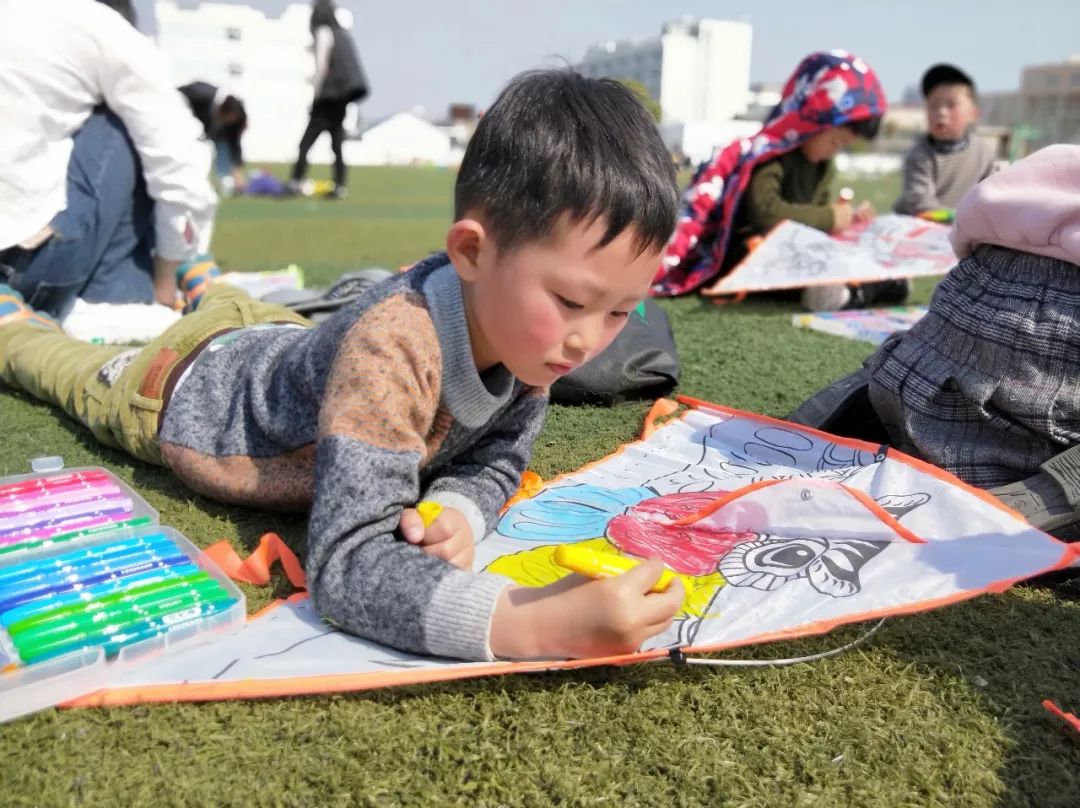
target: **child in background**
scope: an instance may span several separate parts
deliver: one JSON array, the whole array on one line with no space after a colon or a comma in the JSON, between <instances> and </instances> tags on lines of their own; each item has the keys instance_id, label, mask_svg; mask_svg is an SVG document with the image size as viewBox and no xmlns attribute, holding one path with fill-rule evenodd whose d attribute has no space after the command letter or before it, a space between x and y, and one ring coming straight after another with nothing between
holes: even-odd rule
<instances>
[{"instance_id":1,"label":"child in background","mask_svg":"<svg viewBox=\"0 0 1080 808\"><path fill-rule=\"evenodd\" d=\"M884 92L873 70L858 57L843 51L811 54L802 61L784 87L782 100L756 136L735 141L699 168L684 195L676 231L667 245L662 266L653 286L653 294L667 296L687 293L734 268L747 254L746 239L764 234L785 218L834 233L875 214L867 202L857 206L835 197L831 186L835 177L834 156L860 138L868 140L876 136L886 105ZM810 310L829 310L860 303L901 302L906 295L906 285L897 283L865 285L864 290L875 294L865 296L842 284L804 290L802 304Z\"/></svg>"},{"instance_id":2,"label":"child in background","mask_svg":"<svg viewBox=\"0 0 1080 808\"><path fill-rule=\"evenodd\" d=\"M513 81L486 114L468 145L455 185L455 221L447 233L447 251L374 288L316 328L290 310L253 300L227 285L211 285L189 314L140 352L78 343L27 308L9 288L0 287L0 379L42 400L61 406L105 443L171 469L188 487L220 501L258 507L311 508L305 574L319 612L345 630L410 652L471 659L590 656L629 651L670 623L684 599L681 584L651 595L664 566L654 559L619 577L594 582L575 576L537 590L519 589L500 576L471 571L475 542L494 528L500 509L518 486L546 412L547 386L607 347L645 296L674 223L677 195L674 167L650 117L631 92L613 80L589 80L567 70L527 73ZM442 514L426 527L414 506L422 499L441 504Z\"/></svg>"},{"instance_id":3,"label":"child in background","mask_svg":"<svg viewBox=\"0 0 1080 808\"><path fill-rule=\"evenodd\" d=\"M918 136L905 158L903 168L903 190L894 207L896 213L916 215L940 209L952 209L966 193L993 171L995 156L993 150L986 140L973 134L979 116L974 81L959 68L946 64L937 64L928 69L922 77L921 88L926 104L928 134Z\"/></svg>"}]
</instances>

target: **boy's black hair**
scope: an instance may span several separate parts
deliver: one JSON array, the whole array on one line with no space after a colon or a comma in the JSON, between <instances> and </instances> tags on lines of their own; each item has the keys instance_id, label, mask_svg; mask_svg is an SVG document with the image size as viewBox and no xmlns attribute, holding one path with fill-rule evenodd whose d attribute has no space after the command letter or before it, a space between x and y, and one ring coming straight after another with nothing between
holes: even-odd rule
<instances>
[{"instance_id":1,"label":"boy's black hair","mask_svg":"<svg viewBox=\"0 0 1080 808\"><path fill-rule=\"evenodd\" d=\"M651 117L631 91L614 79L588 79L570 69L529 71L514 78L484 115L468 145L457 178L455 190L455 219L460 219L474 211L484 217L500 250L548 237L564 213L575 223L603 218L607 230L597 246L607 245L628 228L633 228L638 250L665 245L674 227L678 197L674 164Z\"/></svg>"},{"instance_id":2,"label":"boy's black hair","mask_svg":"<svg viewBox=\"0 0 1080 808\"><path fill-rule=\"evenodd\" d=\"M247 119L246 110L241 100L233 95L228 95L222 102L219 108L219 115L228 116L234 119L228 126L233 129L241 133L245 131L247 126Z\"/></svg>"},{"instance_id":3,"label":"boy's black hair","mask_svg":"<svg viewBox=\"0 0 1080 808\"><path fill-rule=\"evenodd\" d=\"M848 128L852 131L855 136L869 141L874 139L878 134L882 120L881 116L875 116L847 124Z\"/></svg>"},{"instance_id":4,"label":"boy's black hair","mask_svg":"<svg viewBox=\"0 0 1080 808\"><path fill-rule=\"evenodd\" d=\"M948 84L966 86L973 101L976 99L976 89L974 80L966 73L955 65L940 63L929 67L921 79L921 89L923 97L927 98L933 90L942 85Z\"/></svg>"},{"instance_id":5,"label":"boy's black hair","mask_svg":"<svg viewBox=\"0 0 1080 808\"><path fill-rule=\"evenodd\" d=\"M137 27L137 18L131 0L99 0L97 1L113 9L123 16L133 27Z\"/></svg>"},{"instance_id":6,"label":"boy's black hair","mask_svg":"<svg viewBox=\"0 0 1080 808\"><path fill-rule=\"evenodd\" d=\"M313 32L318 28L324 26L334 29L340 28L340 24L337 19L336 14L336 7L331 0L314 0L312 7L312 13L309 25L311 31Z\"/></svg>"}]
</instances>

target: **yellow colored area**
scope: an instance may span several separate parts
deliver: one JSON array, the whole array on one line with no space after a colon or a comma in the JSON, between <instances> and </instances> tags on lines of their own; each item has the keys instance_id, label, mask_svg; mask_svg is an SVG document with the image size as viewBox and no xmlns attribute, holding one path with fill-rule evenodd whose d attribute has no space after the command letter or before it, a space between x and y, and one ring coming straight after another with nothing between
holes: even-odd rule
<instances>
[{"instance_id":1,"label":"yellow colored area","mask_svg":"<svg viewBox=\"0 0 1080 808\"><path fill-rule=\"evenodd\" d=\"M531 549L500 557L487 567L486 571L505 576L524 586L539 587L548 585L570 574L568 570L555 563L554 556L559 545L542 545ZM717 592L727 583L719 572L703 576L676 574L683 584L687 594L677 617L705 617L708 606ZM575 543L574 547L601 553L626 555L604 537Z\"/></svg>"},{"instance_id":2,"label":"yellow colored area","mask_svg":"<svg viewBox=\"0 0 1080 808\"><path fill-rule=\"evenodd\" d=\"M439 503L431 501L422 501L416 507L425 528L430 526L441 513L443 508Z\"/></svg>"}]
</instances>

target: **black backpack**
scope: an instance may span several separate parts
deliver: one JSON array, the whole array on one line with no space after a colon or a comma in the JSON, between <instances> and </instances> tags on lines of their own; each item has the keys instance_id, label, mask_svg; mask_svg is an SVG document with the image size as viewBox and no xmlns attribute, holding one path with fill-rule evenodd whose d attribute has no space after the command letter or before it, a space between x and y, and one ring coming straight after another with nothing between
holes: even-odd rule
<instances>
[{"instance_id":1,"label":"black backpack","mask_svg":"<svg viewBox=\"0 0 1080 808\"><path fill-rule=\"evenodd\" d=\"M673 334L666 313L652 301L648 300L631 314L625 327L606 350L582 366L558 381L551 388L551 401L563 404L613 404L630 399L652 399L664 396L678 383L681 370Z\"/></svg>"}]
</instances>

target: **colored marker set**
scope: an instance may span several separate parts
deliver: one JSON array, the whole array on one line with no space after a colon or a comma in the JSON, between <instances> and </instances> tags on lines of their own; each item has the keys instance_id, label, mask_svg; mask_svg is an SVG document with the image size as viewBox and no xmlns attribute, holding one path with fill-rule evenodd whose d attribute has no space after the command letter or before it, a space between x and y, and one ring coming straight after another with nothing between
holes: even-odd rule
<instances>
[{"instance_id":1,"label":"colored marker set","mask_svg":"<svg viewBox=\"0 0 1080 808\"><path fill-rule=\"evenodd\" d=\"M157 514L126 485L103 469L83 469L41 476L28 475L0 483L0 557L10 553L69 541L120 527L136 527L156 521Z\"/></svg>"},{"instance_id":2,"label":"colored marker set","mask_svg":"<svg viewBox=\"0 0 1080 808\"><path fill-rule=\"evenodd\" d=\"M67 472L0 479L0 722L107 687L112 669L215 638L241 628L247 619L244 596L202 552L176 530L157 524L157 513L128 486L103 469L78 469Z\"/></svg>"},{"instance_id":3,"label":"colored marker set","mask_svg":"<svg viewBox=\"0 0 1080 808\"><path fill-rule=\"evenodd\" d=\"M49 558L24 562L0 571L0 622L22 663L32 663L77 651L89 646L102 646L107 657L114 657L122 647L164 634L170 628L227 610L237 599L209 574L199 569L185 552L160 531L146 535L105 542Z\"/></svg>"}]
</instances>

